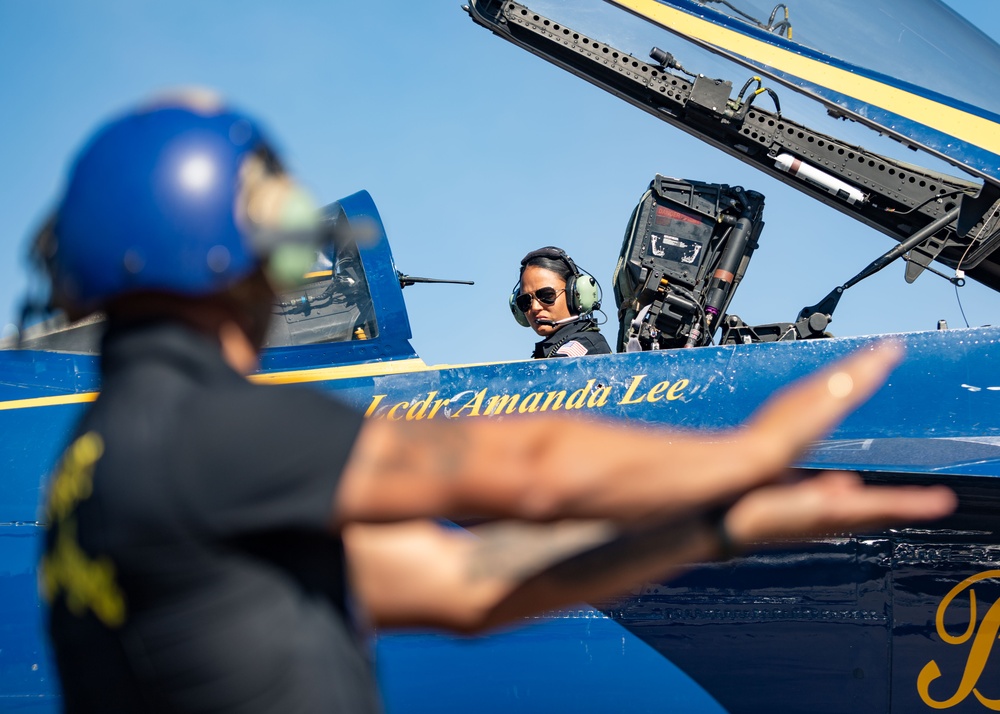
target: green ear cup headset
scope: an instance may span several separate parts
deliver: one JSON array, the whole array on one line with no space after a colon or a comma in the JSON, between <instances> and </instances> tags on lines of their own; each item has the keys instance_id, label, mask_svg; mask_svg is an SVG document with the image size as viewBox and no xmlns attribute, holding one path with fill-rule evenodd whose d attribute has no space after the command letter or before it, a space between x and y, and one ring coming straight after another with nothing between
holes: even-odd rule
<instances>
[{"instance_id":1,"label":"green ear cup headset","mask_svg":"<svg viewBox=\"0 0 1000 714\"><path fill-rule=\"evenodd\" d=\"M512 314L517 323L525 327L530 326L524 313L516 304L516 300L520 293L520 276L531 261L536 258L546 258L564 263L571 274L566 283L566 292L567 304L571 314L578 316L586 315L600 308L601 302L601 289L595 278L588 273L581 271L563 249L552 246L548 246L530 252L521 260L519 278L513 288L509 297L509 306Z\"/></svg>"}]
</instances>

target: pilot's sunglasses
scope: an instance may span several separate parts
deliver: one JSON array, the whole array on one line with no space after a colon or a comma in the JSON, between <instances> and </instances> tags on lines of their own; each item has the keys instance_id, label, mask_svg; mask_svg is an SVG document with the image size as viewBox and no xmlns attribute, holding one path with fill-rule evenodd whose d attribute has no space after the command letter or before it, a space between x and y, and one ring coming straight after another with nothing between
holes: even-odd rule
<instances>
[{"instance_id":1,"label":"pilot's sunglasses","mask_svg":"<svg viewBox=\"0 0 1000 714\"><path fill-rule=\"evenodd\" d=\"M551 287L542 287L534 293L521 293L515 299L515 303L519 310L523 312L528 311L531 307L533 299L537 300L541 305L548 307L554 305L559 295L565 291L565 289L557 290Z\"/></svg>"}]
</instances>

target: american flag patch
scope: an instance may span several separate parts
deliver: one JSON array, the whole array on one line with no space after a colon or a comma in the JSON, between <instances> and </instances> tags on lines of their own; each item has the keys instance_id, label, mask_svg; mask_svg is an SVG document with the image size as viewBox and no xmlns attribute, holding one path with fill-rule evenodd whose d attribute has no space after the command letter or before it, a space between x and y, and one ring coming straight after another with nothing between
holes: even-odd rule
<instances>
[{"instance_id":1,"label":"american flag patch","mask_svg":"<svg viewBox=\"0 0 1000 714\"><path fill-rule=\"evenodd\" d=\"M587 354L587 349L584 345L577 341L569 341L560 347L556 352L556 354L573 357L583 356Z\"/></svg>"}]
</instances>

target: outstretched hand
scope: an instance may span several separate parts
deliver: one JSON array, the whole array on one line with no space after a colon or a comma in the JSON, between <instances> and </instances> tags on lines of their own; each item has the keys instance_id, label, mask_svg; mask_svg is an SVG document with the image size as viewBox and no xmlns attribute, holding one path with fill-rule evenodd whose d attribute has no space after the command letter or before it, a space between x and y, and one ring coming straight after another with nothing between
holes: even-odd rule
<instances>
[{"instance_id":1,"label":"outstretched hand","mask_svg":"<svg viewBox=\"0 0 1000 714\"><path fill-rule=\"evenodd\" d=\"M839 532L850 532L893 524L937 519L950 514L958 503L954 492L944 486L866 486L857 474L832 470L794 483L773 484L752 490L734 504L725 517L725 527L735 548L740 551L760 542L796 540Z\"/></svg>"},{"instance_id":2,"label":"outstretched hand","mask_svg":"<svg viewBox=\"0 0 1000 714\"><path fill-rule=\"evenodd\" d=\"M883 384L888 376L904 357L904 347L892 342L883 342L870 349L862 349L803 379L782 390L754 413L747 423L747 436L753 440L756 452L777 467L789 463L813 442L827 434L850 413L871 397Z\"/></svg>"},{"instance_id":3,"label":"outstretched hand","mask_svg":"<svg viewBox=\"0 0 1000 714\"><path fill-rule=\"evenodd\" d=\"M751 489L785 480L793 472L788 468L810 445L823 438L850 413L873 395L904 356L903 348L893 343L883 343L872 348L859 351L782 389L757 410L740 429L722 434L714 459L703 461L701 485L708 490L717 489L717 498L728 500L737 497Z\"/></svg>"},{"instance_id":4,"label":"outstretched hand","mask_svg":"<svg viewBox=\"0 0 1000 714\"><path fill-rule=\"evenodd\" d=\"M731 507L724 523L736 547L745 547L755 542L804 538L835 532L844 532L896 523L938 519L947 515L958 505L955 494L945 486L866 486L857 474L842 472L827 472L803 479L804 472L800 472L789 482L762 485L749 491ZM858 352L822 371L797 383L764 405L749 421L743 440L753 442L751 448L764 463L770 463L777 472L816 439L830 431L844 416L870 397L882 384L903 356L902 348L892 343L883 343L872 350Z\"/></svg>"}]
</instances>

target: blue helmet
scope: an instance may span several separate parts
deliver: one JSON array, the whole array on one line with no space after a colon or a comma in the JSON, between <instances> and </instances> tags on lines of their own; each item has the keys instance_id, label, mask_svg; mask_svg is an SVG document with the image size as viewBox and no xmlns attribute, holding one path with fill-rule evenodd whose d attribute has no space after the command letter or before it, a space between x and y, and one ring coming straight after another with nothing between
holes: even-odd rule
<instances>
[{"instance_id":1,"label":"blue helmet","mask_svg":"<svg viewBox=\"0 0 1000 714\"><path fill-rule=\"evenodd\" d=\"M36 243L35 251L44 262L52 283L52 303L80 316L94 310L123 295L140 292L163 292L196 297L222 291L247 276L285 247L297 247L299 260L285 258L294 271L310 264L320 232L319 214L313 201L285 173L255 120L202 97L202 101L176 101L135 110L103 126L82 150L72 166L64 195Z\"/></svg>"}]
</instances>

